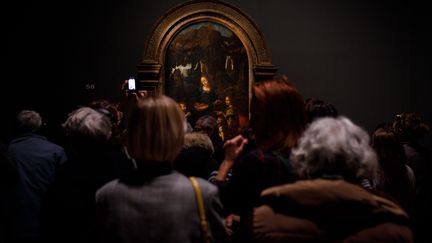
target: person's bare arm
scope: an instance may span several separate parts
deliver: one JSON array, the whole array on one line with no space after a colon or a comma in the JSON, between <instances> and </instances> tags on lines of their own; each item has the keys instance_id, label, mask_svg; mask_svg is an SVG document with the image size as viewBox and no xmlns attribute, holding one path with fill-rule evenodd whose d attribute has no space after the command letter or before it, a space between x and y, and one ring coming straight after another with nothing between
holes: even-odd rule
<instances>
[{"instance_id":1,"label":"person's bare arm","mask_svg":"<svg viewBox=\"0 0 432 243\"><path fill-rule=\"evenodd\" d=\"M231 139L226 141L224 145L225 157L219 168L218 173L215 178L215 180L221 182L225 181L225 179L230 170L233 166L235 161L239 156L243 150L244 146L248 143L248 140L240 135L239 135Z\"/></svg>"}]
</instances>

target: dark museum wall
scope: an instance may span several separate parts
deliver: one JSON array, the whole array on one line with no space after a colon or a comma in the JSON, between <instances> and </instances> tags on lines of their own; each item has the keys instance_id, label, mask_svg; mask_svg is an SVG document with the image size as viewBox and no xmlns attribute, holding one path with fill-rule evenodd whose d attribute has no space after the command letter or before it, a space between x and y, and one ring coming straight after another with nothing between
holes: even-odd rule
<instances>
[{"instance_id":1,"label":"dark museum wall","mask_svg":"<svg viewBox=\"0 0 432 243\"><path fill-rule=\"evenodd\" d=\"M285 74L299 89L304 97L319 97L333 103L339 111L370 132L378 123L392 119L395 114L405 111L419 112L431 124L432 118L431 105L432 57L431 18L426 7L407 0L383 1L361 0L308 0L304 1L290 0L227 0L250 16L263 32L272 56L273 63L278 69L278 74ZM13 16L3 20L3 35L7 40L3 53L2 98L3 114L2 139L7 140L11 134L9 127L15 113L24 108L39 110L47 119L48 125L53 126L63 121L69 111L94 99L103 98L117 100L120 96L119 88L122 81L135 73L135 69L141 58L146 38L153 24L170 8L183 2L178 0L150 1L135 0L115 1L88 1L80 0L49 3L42 1L16 1L7 8L3 8L4 16Z\"/></svg>"}]
</instances>

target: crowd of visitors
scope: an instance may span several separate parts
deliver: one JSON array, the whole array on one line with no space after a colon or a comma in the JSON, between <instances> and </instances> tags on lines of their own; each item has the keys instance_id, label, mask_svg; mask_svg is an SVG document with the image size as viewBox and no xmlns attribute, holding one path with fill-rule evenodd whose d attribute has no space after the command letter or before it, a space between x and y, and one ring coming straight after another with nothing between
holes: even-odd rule
<instances>
[{"instance_id":1,"label":"crowd of visitors","mask_svg":"<svg viewBox=\"0 0 432 243\"><path fill-rule=\"evenodd\" d=\"M16 115L17 134L14 138L1 144L0 179L0 242L25 243L60 242L183 242L417 242L421 243L432 242L428 224L431 217L431 176L432 157L430 150L418 141L429 133L429 126L418 114L410 112L397 114L393 120L383 121L370 134L349 118L341 114L333 104L315 97L305 99L293 83L283 76L254 83L251 90L250 117L246 126L239 127L229 136L221 136L218 117L208 114L198 117L193 125L188 123L187 114L178 102L167 96L138 92L124 92L127 102L113 102L101 99L79 106L68 114L62 125L61 139L53 141L43 133L44 119L37 111L24 109Z\"/></svg>"}]
</instances>

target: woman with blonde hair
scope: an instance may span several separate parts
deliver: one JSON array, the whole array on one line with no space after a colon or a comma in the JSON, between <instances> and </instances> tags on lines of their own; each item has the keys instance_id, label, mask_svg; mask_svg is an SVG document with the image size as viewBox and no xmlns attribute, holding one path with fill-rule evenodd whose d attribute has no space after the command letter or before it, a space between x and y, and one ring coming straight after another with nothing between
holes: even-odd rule
<instances>
[{"instance_id":1,"label":"woman with blonde hair","mask_svg":"<svg viewBox=\"0 0 432 243\"><path fill-rule=\"evenodd\" d=\"M97 192L96 199L97 215L100 225L101 238L106 242L197 242L201 240L199 217L193 188L187 177L173 170L173 161L177 156L182 148L184 141L184 134L185 118L177 103L169 97L163 96L149 96L138 99L135 106L130 111L127 128L127 150L135 165L136 169L129 176L109 182ZM225 241L226 234L221 216L222 208L216 187L204 180L197 179L202 191L211 237L214 241L221 242Z\"/></svg>"}]
</instances>

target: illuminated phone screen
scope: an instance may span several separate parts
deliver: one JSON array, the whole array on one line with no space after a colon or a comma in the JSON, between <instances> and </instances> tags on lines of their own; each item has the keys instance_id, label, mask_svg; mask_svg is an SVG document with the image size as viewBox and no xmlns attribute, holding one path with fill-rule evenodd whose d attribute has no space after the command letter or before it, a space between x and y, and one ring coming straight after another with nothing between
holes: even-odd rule
<instances>
[{"instance_id":1,"label":"illuminated phone screen","mask_svg":"<svg viewBox=\"0 0 432 243\"><path fill-rule=\"evenodd\" d=\"M128 80L128 89L131 90L136 90L135 81L136 80L132 78Z\"/></svg>"}]
</instances>

